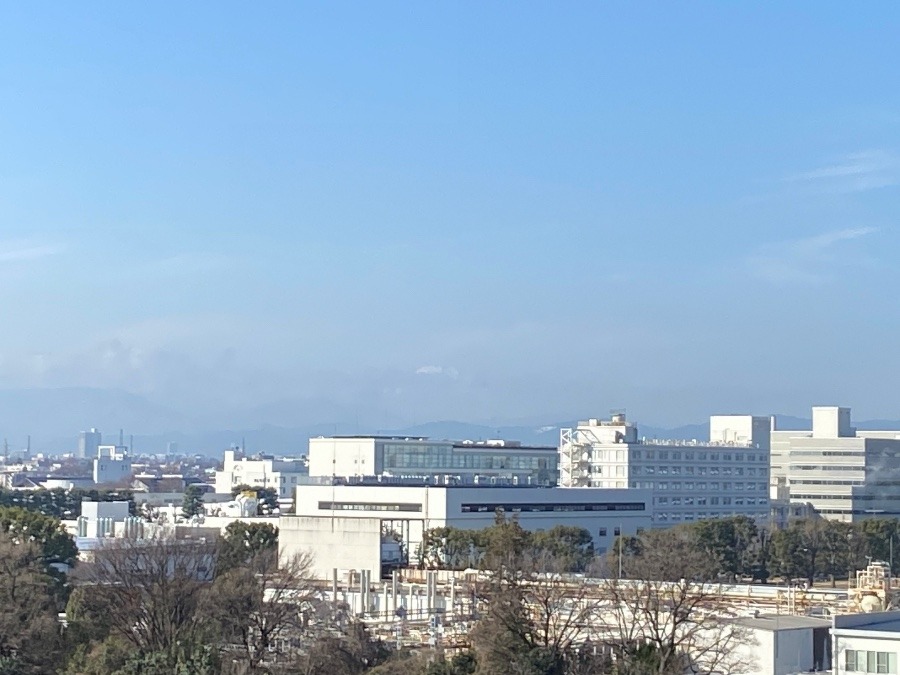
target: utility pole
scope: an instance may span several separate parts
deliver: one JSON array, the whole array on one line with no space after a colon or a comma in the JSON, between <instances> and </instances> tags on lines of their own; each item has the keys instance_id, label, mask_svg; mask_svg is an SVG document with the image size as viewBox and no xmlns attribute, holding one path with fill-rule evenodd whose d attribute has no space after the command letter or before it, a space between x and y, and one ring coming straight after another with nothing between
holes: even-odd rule
<instances>
[{"instance_id":1,"label":"utility pole","mask_svg":"<svg viewBox=\"0 0 900 675\"><path fill-rule=\"evenodd\" d=\"M622 577L622 572L623 542L624 533L620 525L619 547L618 564L618 578L621 579Z\"/></svg>"}]
</instances>

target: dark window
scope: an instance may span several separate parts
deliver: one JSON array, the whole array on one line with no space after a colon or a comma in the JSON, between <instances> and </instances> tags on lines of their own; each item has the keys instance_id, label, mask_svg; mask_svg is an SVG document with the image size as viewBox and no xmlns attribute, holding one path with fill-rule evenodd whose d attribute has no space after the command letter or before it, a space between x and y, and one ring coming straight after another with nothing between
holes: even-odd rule
<instances>
[{"instance_id":1,"label":"dark window","mask_svg":"<svg viewBox=\"0 0 900 675\"><path fill-rule=\"evenodd\" d=\"M631 502L633 503L536 503L502 504L504 503L462 504L461 509L462 513L475 512L495 512L499 510L506 512L574 512L583 511L594 512L617 511L646 511L645 503Z\"/></svg>"},{"instance_id":2,"label":"dark window","mask_svg":"<svg viewBox=\"0 0 900 675\"><path fill-rule=\"evenodd\" d=\"M422 512L422 505L415 503L369 503L347 502L329 502L319 501L318 506L319 510L348 510L371 511L387 511L418 512Z\"/></svg>"}]
</instances>

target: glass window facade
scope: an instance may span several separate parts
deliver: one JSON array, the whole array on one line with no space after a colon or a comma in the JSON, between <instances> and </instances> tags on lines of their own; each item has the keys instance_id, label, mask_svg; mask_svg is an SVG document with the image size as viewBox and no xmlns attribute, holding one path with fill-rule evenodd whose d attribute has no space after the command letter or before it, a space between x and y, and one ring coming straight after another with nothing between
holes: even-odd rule
<instances>
[{"instance_id":1,"label":"glass window facade","mask_svg":"<svg viewBox=\"0 0 900 675\"><path fill-rule=\"evenodd\" d=\"M533 482L540 484L555 484L558 480L558 456L555 451L543 453L514 447L464 446L426 442L422 443L384 443L382 470L395 474L406 475L443 473L448 474L476 474L502 476L529 476Z\"/></svg>"}]
</instances>

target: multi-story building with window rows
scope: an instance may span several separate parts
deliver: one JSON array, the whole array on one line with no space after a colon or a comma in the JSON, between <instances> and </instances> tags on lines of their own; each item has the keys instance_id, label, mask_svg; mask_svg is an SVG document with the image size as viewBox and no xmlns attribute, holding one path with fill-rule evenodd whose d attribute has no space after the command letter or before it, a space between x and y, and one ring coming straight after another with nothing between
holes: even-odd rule
<instances>
[{"instance_id":1,"label":"multi-story building with window rows","mask_svg":"<svg viewBox=\"0 0 900 675\"><path fill-rule=\"evenodd\" d=\"M774 482L787 490L792 503L809 503L822 517L849 522L874 517L900 517L900 431L857 430L851 426L850 408L820 406L812 408L812 429L807 431L787 430L772 430L772 477Z\"/></svg>"},{"instance_id":2,"label":"multi-story building with window rows","mask_svg":"<svg viewBox=\"0 0 900 675\"><path fill-rule=\"evenodd\" d=\"M479 480L501 479L525 486L555 486L559 478L557 448L550 446L528 446L516 441L493 440L483 441L452 441L390 436L337 436L313 438L309 440L309 471L312 476L353 477L358 476L429 477L455 477L462 483L473 483Z\"/></svg>"},{"instance_id":3,"label":"multi-story building with window rows","mask_svg":"<svg viewBox=\"0 0 900 675\"><path fill-rule=\"evenodd\" d=\"M662 441L639 439L637 427L620 414L608 421L593 419L580 423L575 429L561 429L560 457L561 487L637 488L650 491L653 499L654 526L659 527L704 519L734 515L745 515L759 521L769 519L769 444L770 418L732 415L711 417L711 442Z\"/></svg>"}]
</instances>

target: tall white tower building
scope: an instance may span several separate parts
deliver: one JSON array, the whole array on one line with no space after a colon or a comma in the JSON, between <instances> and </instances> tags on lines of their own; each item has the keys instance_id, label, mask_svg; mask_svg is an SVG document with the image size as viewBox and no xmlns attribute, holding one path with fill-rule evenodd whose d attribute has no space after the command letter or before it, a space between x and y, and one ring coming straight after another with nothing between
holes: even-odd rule
<instances>
[{"instance_id":1,"label":"tall white tower building","mask_svg":"<svg viewBox=\"0 0 900 675\"><path fill-rule=\"evenodd\" d=\"M88 431L82 431L79 436L77 457L84 459L96 457L98 449L102 442L101 433L96 428L92 428Z\"/></svg>"}]
</instances>

